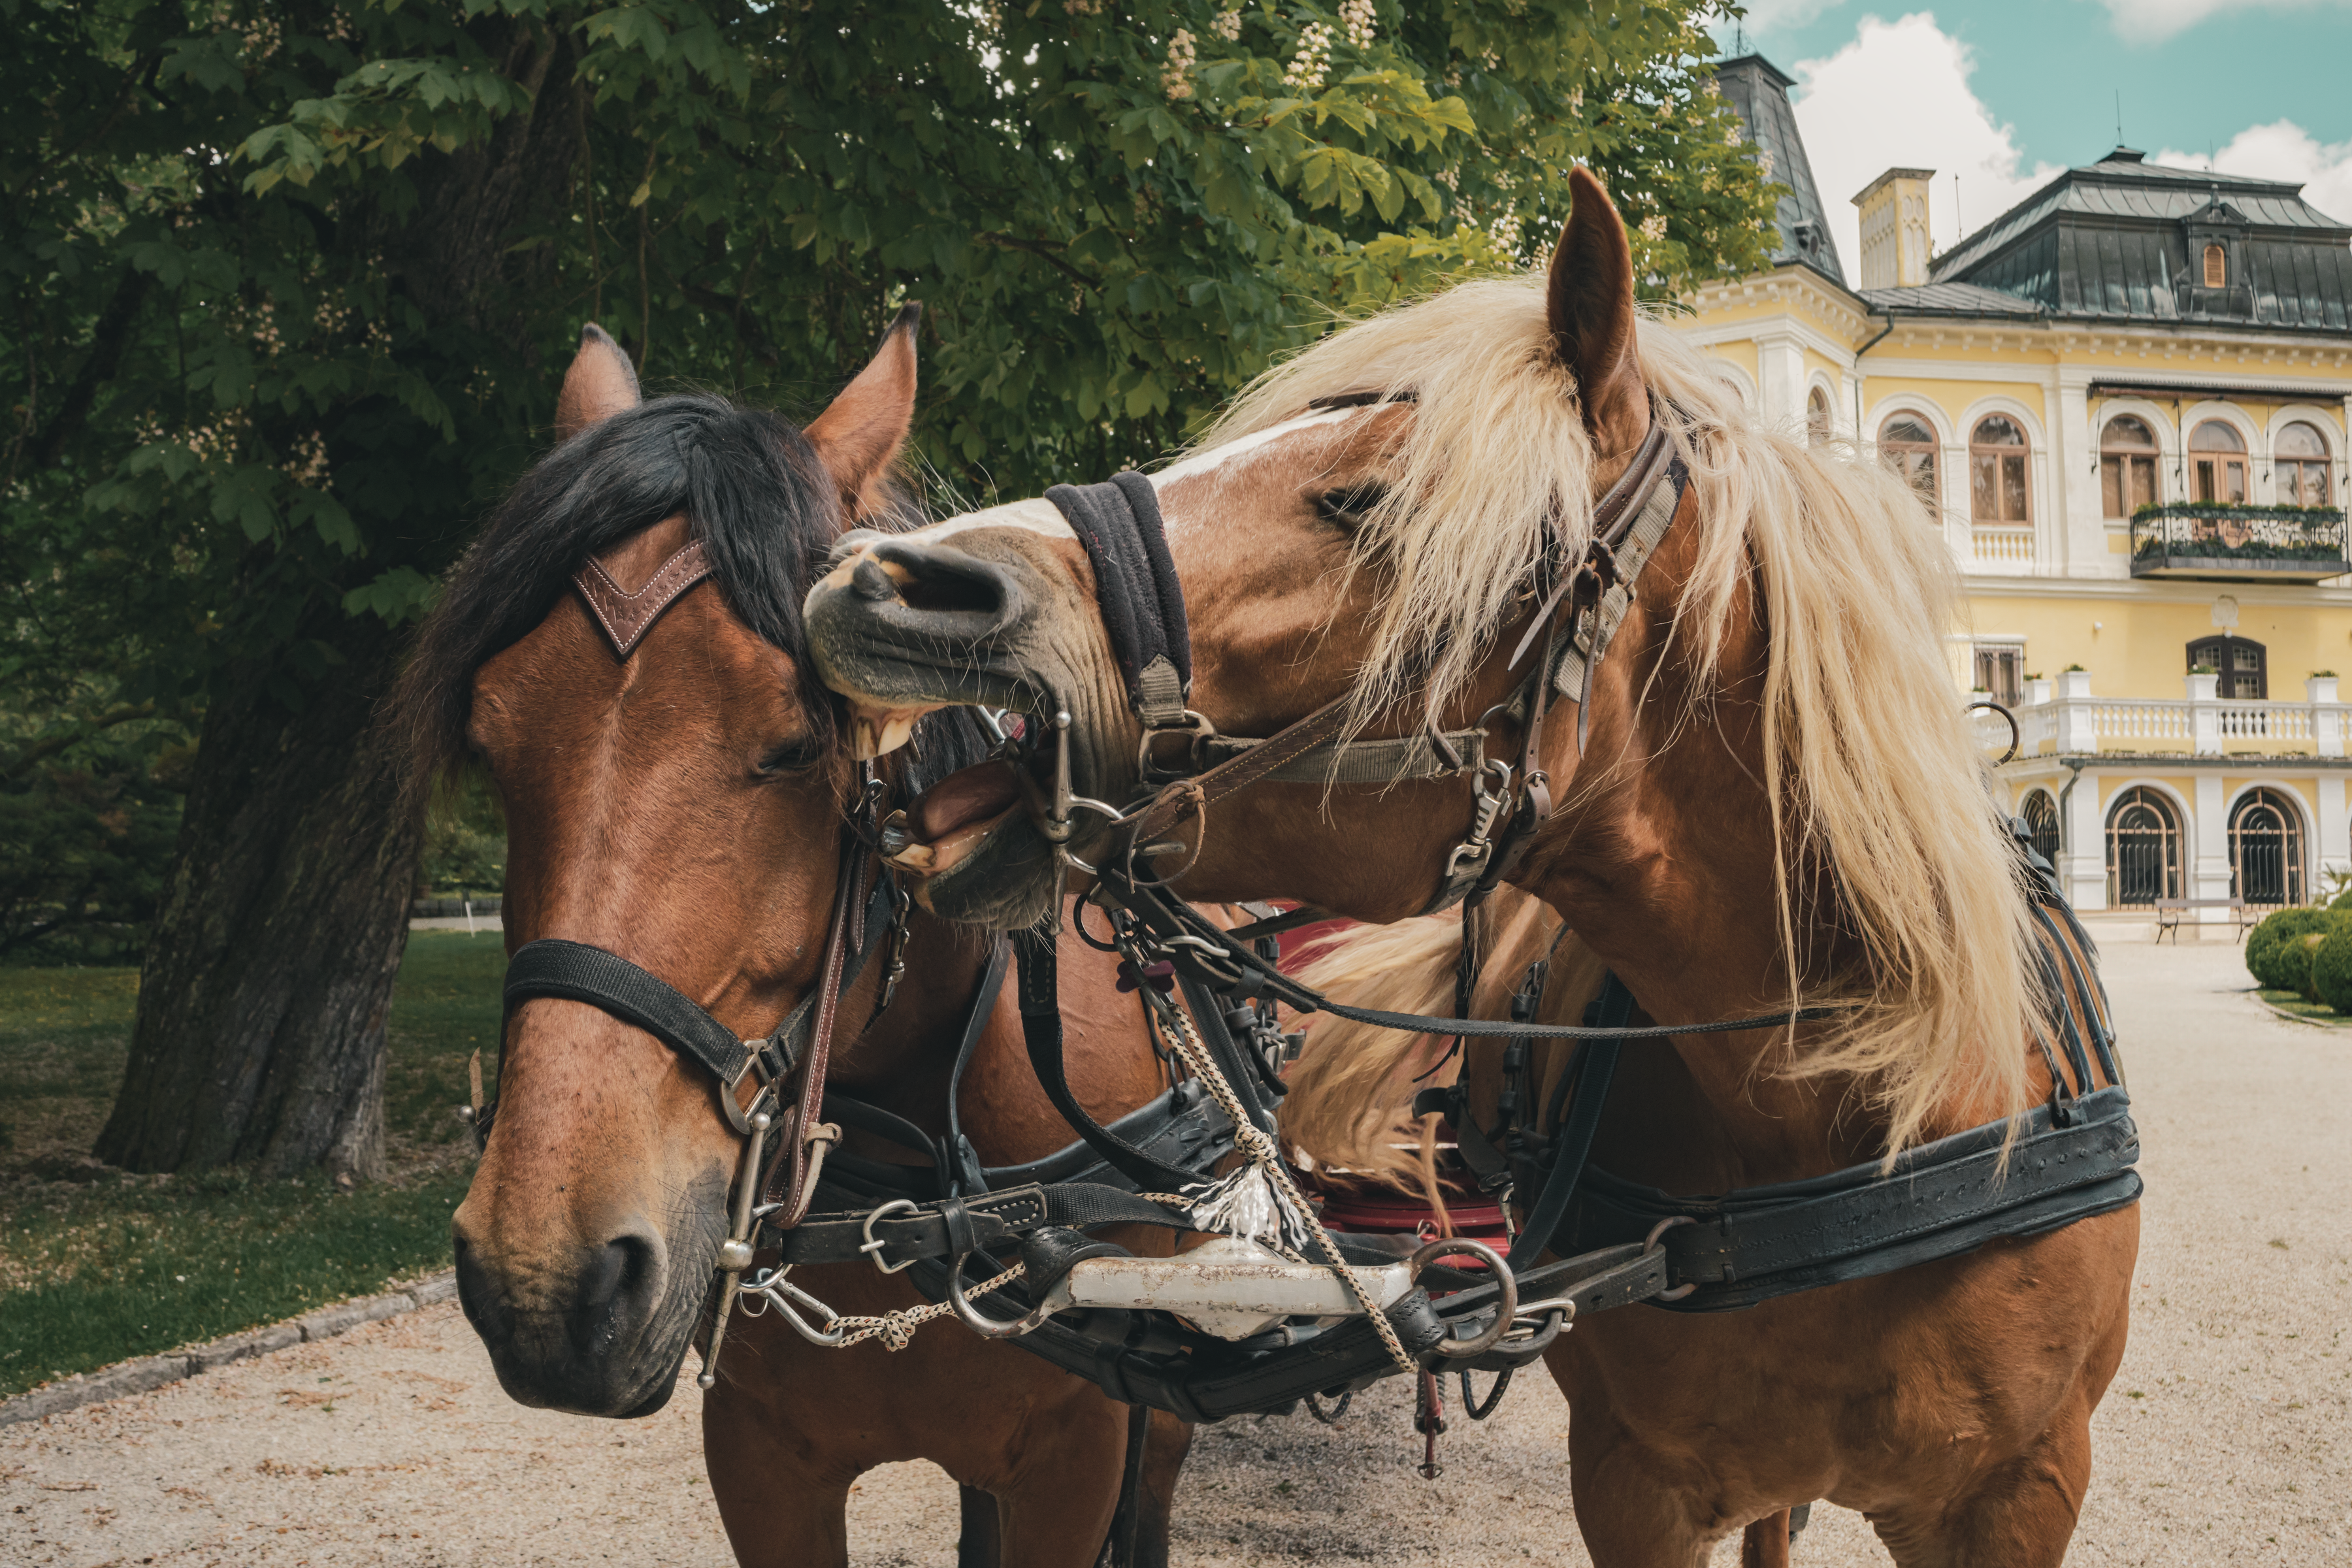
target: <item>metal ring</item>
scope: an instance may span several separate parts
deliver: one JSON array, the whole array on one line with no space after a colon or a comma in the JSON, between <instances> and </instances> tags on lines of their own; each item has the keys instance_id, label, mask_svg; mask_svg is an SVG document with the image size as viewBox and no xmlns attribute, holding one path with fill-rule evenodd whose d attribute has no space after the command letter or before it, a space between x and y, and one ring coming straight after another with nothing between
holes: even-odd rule
<instances>
[{"instance_id":1,"label":"metal ring","mask_svg":"<svg viewBox=\"0 0 2352 1568\"><path fill-rule=\"evenodd\" d=\"M1518 1292L1516 1279L1506 1259L1485 1243L1458 1237L1427 1242L1406 1259L1416 1282L1422 1269L1440 1258L1467 1253L1485 1260L1494 1276L1501 1297L1493 1321L1478 1334L1467 1340L1454 1340L1449 1335L1434 1347L1440 1355L1456 1360L1485 1354L1502 1340L1518 1309Z\"/></svg>"},{"instance_id":2,"label":"metal ring","mask_svg":"<svg viewBox=\"0 0 2352 1568\"><path fill-rule=\"evenodd\" d=\"M1644 1257L1660 1249L1660 1239L1666 1231L1683 1226L1696 1224L1695 1217L1688 1215L1670 1215L1654 1225L1644 1238L1643 1248ZM1655 1299L1662 1301L1682 1300L1696 1291L1697 1285L1694 1280L1663 1292Z\"/></svg>"},{"instance_id":3,"label":"metal ring","mask_svg":"<svg viewBox=\"0 0 2352 1568\"><path fill-rule=\"evenodd\" d=\"M1995 766L2004 764L2019 756L2021 746L2021 730L2015 715L2009 708L1998 702L1985 700L1971 701L1964 706L1964 711L1990 710L1998 713L2008 722L2011 734L2010 749L1996 762Z\"/></svg>"},{"instance_id":4,"label":"metal ring","mask_svg":"<svg viewBox=\"0 0 2352 1568\"><path fill-rule=\"evenodd\" d=\"M858 1250L868 1258L880 1274L891 1275L910 1268L918 1259L911 1258L896 1264L884 1264L880 1255L887 1242L874 1237L874 1226L880 1220L898 1212L918 1213L918 1205L909 1200L901 1199L891 1201L869 1212L860 1227L864 1241Z\"/></svg>"},{"instance_id":5,"label":"metal ring","mask_svg":"<svg viewBox=\"0 0 2352 1568\"><path fill-rule=\"evenodd\" d=\"M1044 1302L1024 1317L1014 1320L994 1320L982 1313L965 1298L962 1271L971 1253L963 1253L954 1258L946 1285L947 1300L955 1316L973 1331L990 1339L1008 1339L1022 1336L1042 1325L1052 1314L1052 1308Z\"/></svg>"}]
</instances>

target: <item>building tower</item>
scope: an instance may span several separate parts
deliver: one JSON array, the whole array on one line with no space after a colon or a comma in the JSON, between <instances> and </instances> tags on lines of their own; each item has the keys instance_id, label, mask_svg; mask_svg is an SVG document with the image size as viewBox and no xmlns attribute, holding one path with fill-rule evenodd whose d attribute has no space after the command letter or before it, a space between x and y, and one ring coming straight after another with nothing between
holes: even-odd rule
<instances>
[{"instance_id":1,"label":"building tower","mask_svg":"<svg viewBox=\"0 0 2352 1568\"><path fill-rule=\"evenodd\" d=\"M1896 167L1885 171L1852 199L1860 211L1860 287L1864 289L1917 287L1928 282L1931 253L1928 219L1929 187L1933 170Z\"/></svg>"}]
</instances>

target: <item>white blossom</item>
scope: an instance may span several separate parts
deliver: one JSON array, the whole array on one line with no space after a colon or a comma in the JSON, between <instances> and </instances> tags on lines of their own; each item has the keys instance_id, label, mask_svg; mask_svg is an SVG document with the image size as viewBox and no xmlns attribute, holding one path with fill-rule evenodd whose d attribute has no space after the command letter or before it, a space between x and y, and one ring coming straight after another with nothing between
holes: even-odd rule
<instances>
[{"instance_id":1,"label":"white blossom","mask_svg":"<svg viewBox=\"0 0 2352 1568\"><path fill-rule=\"evenodd\" d=\"M1343 28L1351 46L1360 50L1368 49L1374 40L1377 21L1372 0L1343 0L1339 13Z\"/></svg>"},{"instance_id":2,"label":"white blossom","mask_svg":"<svg viewBox=\"0 0 2352 1568\"><path fill-rule=\"evenodd\" d=\"M1241 34L1244 19L1241 10L1236 8L1221 11L1210 23L1212 30L1228 42L1237 41Z\"/></svg>"},{"instance_id":3,"label":"white blossom","mask_svg":"<svg viewBox=\"0 0 2352 1568\"><path fill-rule=\"evenodd\" d=\"M1171 100L1187 100L1192 96L1193 89L1189 79L1189 73L1195 61L1194 37L1188 30L1179 28L1170 42L1166 64L1162 75L1163 89Z\"/></svg>"},{"instance_id":4,"label":"white blossom","mask_svg":"<svg viewBox=\"0 0 2352 1568\"><path fill-rule=\"evenodd\" d=\"M1639 228L1644 238L1654 244L1664 241L1667 230L1667 221L1664 215L1653 215L1640 222Z\"/></svg>"},{"instance_id":5,"label":"white blossom","mask_svg":"<svg viewBox=\"0 0 2352 1568\"><path fill-rule=\"evenodd\" d=\"M1334 38L1331 29L1319 22L1308 22L1300 31L1298 47L1283 78L1283 85L1297 90L1311 91L1321 86L1329 69L1331 47Z\"/></svg>"}]
</instances>

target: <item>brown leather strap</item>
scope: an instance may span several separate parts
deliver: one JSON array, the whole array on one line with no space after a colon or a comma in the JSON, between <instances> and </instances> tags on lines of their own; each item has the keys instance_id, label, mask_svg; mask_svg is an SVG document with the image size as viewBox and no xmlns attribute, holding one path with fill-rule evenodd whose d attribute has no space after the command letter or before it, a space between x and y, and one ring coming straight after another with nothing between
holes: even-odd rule
<instances>
[{"instance_id":1,"label":"brown leather strap","mask_svg":"<svg viewBox=\"0 0 2352 1568\"><path fill-rule=\"evenodd\" d=\"M813 1196L813 1184L808 1181L812 1134L819 1129L829 1059L852 925L865 901L861 895L867 859L862 844L845 857L839 879L824 956L818 980L818 1002L795 1112L788 1128L779 1168L786 1176L780 1189L772 1180L767 1200L785 1205L770 1220L779 1229L790 1229L804 1216Z\"/></svg>"},{"instance_id":2,"label":"brown leather strap","mask_svg":"<svg viewBox=\"0 0 2352 1568\"><path fill-rule=\"evenodd\" d=\"M702 540L692 541L674 553L634 593L625 593L593 556L573 575L572 581L620 659L627 659L639 640L666 609L712 571Z\"/></svg>"}]
</instances>

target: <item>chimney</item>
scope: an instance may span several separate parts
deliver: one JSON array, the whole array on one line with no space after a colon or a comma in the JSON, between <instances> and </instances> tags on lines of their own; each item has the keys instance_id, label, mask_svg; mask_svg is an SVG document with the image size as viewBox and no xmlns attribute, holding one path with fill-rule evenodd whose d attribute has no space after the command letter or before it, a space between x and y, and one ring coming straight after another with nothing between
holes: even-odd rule
<instances>
[{"instance_id":1,"label":"chimney","mask_svg":"<svg viewBox=\"0 0 2352 1568\"><path fill-rule=\"evenodd\" d=\"M1860 213L1860 288L1869 289L1919 286L1927 283L1930 251L1928 219L1929 184L1935 171L1899 167L1887 169L1853 199Z\"/></svg>"}]
</instances>

